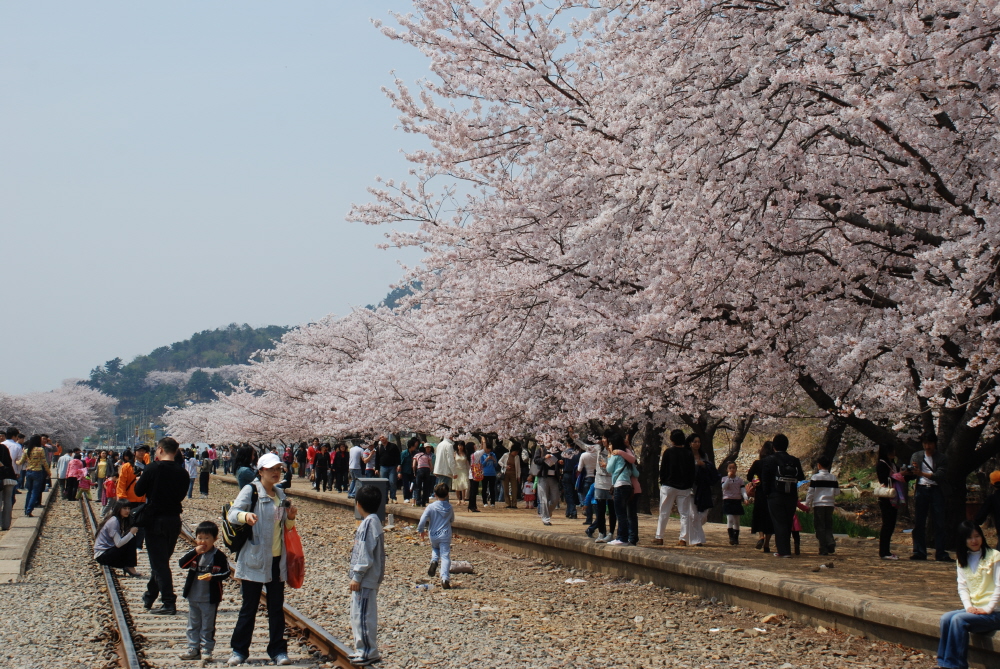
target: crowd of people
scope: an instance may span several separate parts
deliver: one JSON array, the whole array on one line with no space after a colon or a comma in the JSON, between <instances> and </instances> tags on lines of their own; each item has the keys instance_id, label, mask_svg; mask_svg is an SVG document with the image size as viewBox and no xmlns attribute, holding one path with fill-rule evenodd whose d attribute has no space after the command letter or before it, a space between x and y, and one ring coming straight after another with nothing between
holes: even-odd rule
<instances>
[{"instance_id":1,"label":"crowd of people","mask_svg":"<svg viewBox=\"0 0 1000 669\"><path fill-rule=\"evenodd\" d=\"M431 540L430 576L440 573L442 587L450 588L451 525L455 517L452 495L471 512L502 503L509 508L534 508L542 524L550 526L553 513L560 505L570 520L583 513L586 537L615 546L638 545L637 501L642 492L636 454L626 433L613 430L587 441L570 429L564 441L547 443L451 435L437 443L411 437L403 448L385 435L370 441L323 443L318 439L281 449L241 446L182 449L171 437L126 451L65 449L46 435L26 436L9 427L0 448L0 478L3 482L2 529L9 528L14 494L26 491L25 516L38 506L43 488L54 485L69 500L96 491L105 511L93 546L96 562L121 570L124 577L146 578L137 571L137 550L147 549L151 572L142 604L155 615L176 615L176 598L169 566L179 534L182 499L193 497L195 480L206 498L211 474L219 469L236 475L239 491L225 519L232 525L254 527L254 537L238 554L234 574L217 546L219 526L207 520L197 525L196 546L179 561L189 574L181 594L189 600L188 648L182 660L210 660L214 651L215 614L226 578L239 579L243 603L231 640L230 665L247 661L260 594L266 591L269 626L268 656L278 664L289 664L282 609L287 572L284 530L294 527L297 511L285 495L296 473L318 490L336 490L354 498L362 518L351 557L351 619L357 650L355 664L378 662L376 597L386 561L381 526L376 514L383 494L365 481L377 477L387 480L387 501L396 502L400 488L404 502L425 508L417 531ZM680 523L678 546L704 546L704 525L714 504L713 488L718 487L731 545L739 546L744 503L754 501L750 531L757 536L756 548L782 558L800 554L799 510L812 512L820 556L836 552L832 521L839 485L828 458L818 457L808 481L800 461L788 453L789 440L781 433L766 442L743 478L735 462L726 463L724 476L715 468L713 456L695 435L673 430L659 460L659 514L652 543L660 546L675 509ZM1000 630L1000 551L987 547L981 524L989 514L1000 514L1000 471L990 477L996 489L976 519L958 527L957 582L963 609L946 614L941 620L940 667L965 667L969 633ZM875 491L883 521L879 550L881 559L896 560L889 548L899 506L905 503L911 480L916 509L912 560L927 560L925 525L933 517L935 559L948 560L942 487L948 460L937 453L934 435L923 436L923 448L902 464L888 448L878 450Z\"/></svg>"}]
</instances>

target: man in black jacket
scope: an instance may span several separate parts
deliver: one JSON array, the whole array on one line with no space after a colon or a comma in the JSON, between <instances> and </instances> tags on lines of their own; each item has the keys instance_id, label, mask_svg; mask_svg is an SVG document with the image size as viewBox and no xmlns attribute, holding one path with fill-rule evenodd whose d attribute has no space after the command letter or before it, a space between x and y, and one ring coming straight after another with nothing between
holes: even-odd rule
<instances>
[{"instance_id":1,"label":"man in black jacket","mask_svg":"<svg viewBox=\"0 0 1000 669\"><path fill-rule=\"evenodd\" d=\"M150 563L151 577L143 597L144 608L150 609L158 596L161 600L161 608L151 612L156 615L174 615L176 611L176 595L173 588L170 561L180 532L182 507L181 503L186 495L190 478L182 463L176 460L179 445L173 438L167 437L158 442L154 461L148 464L134 487L135 494L147 496L146 506L142 515L146 533L146 546Z\"/></svg>"},{"instance_id":2,"label":"man in black jacket","mask_svg":"<svg viewBox=\"0 0 1000 669\"><path fill-rule=\"evenodd\" d=\"M761 465L762 475L761 485L763 494L766 498L773 525L776 549L775 557L788 558L792 557L791 544L791 531L798 498L797 483L806 479L799 459L787 453L789 442L786 436L779 433L773 437L774 454L765 458Z\"/></svg>"},{"instance_id":3,"label":"man in black jacket","mask_svg":"<svg viewBox=\"0 0 1000 669\"><path fill-rule=\"evenodd\" d=\"M678 545L686 545L687 529L692 510L692 494L696 473L696 466L693 451L686 444L684 432L674 429L669 436L672 446L664 451L661 458L659 479L660 487L660 501L657 528L653 544L662 545L664 532L669 521L671 512L675 504L680 518L680 538Z\"/></svg>"}]
</instances>

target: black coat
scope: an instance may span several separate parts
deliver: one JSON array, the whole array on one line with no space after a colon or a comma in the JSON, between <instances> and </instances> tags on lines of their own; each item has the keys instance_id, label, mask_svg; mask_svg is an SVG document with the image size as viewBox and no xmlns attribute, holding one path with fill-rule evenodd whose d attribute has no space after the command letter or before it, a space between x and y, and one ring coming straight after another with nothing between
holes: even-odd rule
<instances>
[{"instance_id":1,"label":"black coat","mask_svg":"<svg viewBox=\"0 0 1000 669\"><path fill-rule=\"evenodd\" d=\"M217 604L222 601L223 587L222 582L230 576L230 572L228 560L224 553L216 547L211 568L212 575L209 592L210 603ZM179 562L180 567L188 570L183 592L183 597L187 598L198 575L198 560L200 556L193 548L181 558Z\"/></svg>"},{"instance_id":2,"label":"black coat","mask_svg":"<svg viewBox=\"0 0 1000 669\"><path fill-rule=\"evenodd\" d=\"M690 489L695 485L696 469L694 455L689 446L671 446L663 451L661 459L659 475L659 484L682 490Z\"/></svg>"}]
</instances>

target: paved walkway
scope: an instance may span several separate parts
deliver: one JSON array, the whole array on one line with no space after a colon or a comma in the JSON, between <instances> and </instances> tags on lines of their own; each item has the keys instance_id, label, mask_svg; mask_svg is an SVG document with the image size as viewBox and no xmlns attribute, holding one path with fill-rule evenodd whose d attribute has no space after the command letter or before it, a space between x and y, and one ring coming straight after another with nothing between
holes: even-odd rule
<instances>
[{"instance_id":1,"label":"paved walkway","mask_svg":"<svg viewBox=\"0 0 1000 669\"><path fill-rule=\"evenodd\" d=\"M802 555L791 560L781 560L753 549L757 539L745 527L741 533L741 546L729 546L725 524L706 524L707 545L703 547L677 547L679 520L672 518L665 533L663 547L652 545L657 517L639 514L640 546L668 552L681 552L687 556L702 555L707 559L791 576L823 586L830 586L892 601L938 611L952 610L959 607L954 563L914 562L907 559L911 552L909 537L897 531L893 538L893 551L903 559L896 561L879 560L877 539L839 538L836 556L820 558L815 536L802 534ZM470 513L465 505L456 503L452 494L457 516L480 523L486 527L494 524L584 537L583 515L578 520L565 519L562 510L554 513L551 527L543 526L535 509L506 509L501 505L485 508L480 505L480 513ZM345 504L350 504L345 493L317 493L322 497ZM307 481L295 477L291 490L311 489ZM833 561L834 568L812 571L820 565Z\"/></svg>"}]
</instances>

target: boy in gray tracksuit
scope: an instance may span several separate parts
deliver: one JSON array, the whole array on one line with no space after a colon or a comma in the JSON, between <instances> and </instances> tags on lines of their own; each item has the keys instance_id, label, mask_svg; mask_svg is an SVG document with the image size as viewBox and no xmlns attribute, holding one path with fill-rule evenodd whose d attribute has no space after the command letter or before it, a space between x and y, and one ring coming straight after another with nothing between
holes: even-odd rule
<instances>
[{"instance_id":1,"label":"boy in gray tracksuit","mask_svg":"<svg viewBox=\"0 0 1000 669\"><path fill-rule=\"evenodd\" d=\"M371 664L381 659L377 646L377 593L384 576L385 566L385 556L383 528L377 513L381 500L381 492L373 486L363 486L356 494L356 509L363 518L356 532L354 544L350 558L350 587L351 596L350 619L357 653L349 659L353 664L362 666Z\"/></svg>"},{"instance_id":2,"label":"boy in gray tracksuit","mask_svg":"<svg viewBox=\"0 0 1000 669\"><path fill-rule=\"evenodd\" d=\"M442 586L445 590L450 588L450 554L452 535L452 524L455 518L454 511L448 500L449 492L447 485L439 483L434 489L436 500L425 508L417 527L422 539L427 537L425 528L429 528L432 551L431 560L428 575L433 577L440 561Z\"/></svg>"}]
</instances>

